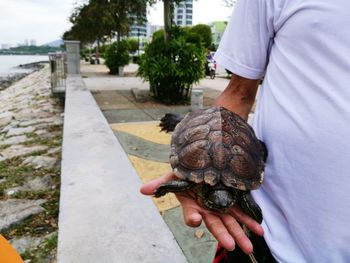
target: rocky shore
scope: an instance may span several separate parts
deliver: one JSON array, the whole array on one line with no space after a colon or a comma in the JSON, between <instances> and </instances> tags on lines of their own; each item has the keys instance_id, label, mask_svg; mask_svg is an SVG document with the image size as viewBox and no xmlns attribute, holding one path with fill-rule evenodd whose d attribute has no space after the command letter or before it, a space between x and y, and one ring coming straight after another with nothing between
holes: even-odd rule
<instances>
[{"instance_id":1,"label":"rocky shore","mask_svg":"<svg viewBox=\"0 0 350 263\"><path fill-rule=\"evenodd\" d=\"M43 68L25 77L4 90L0 91L0 232L6 239L10 241L26 262L56 262L56 252L59 202L61 153L63 118L63 104L51 95L48 64Z\"/></svg>"},{"instance_id":2,"label":"rocky shore","mask_svg":"<svg viewBox=\"0 0 350 263\"><path fill-rule=\"evenodd\" d=\"M44 66L43 62L35 62L33 63L19 65L18 68L25 69L26 69L26 71L21 73L10 74L6 76L2 77L0 75L0 91L5 89L7 88L17 81L18 81L23 78L30 74L43 68Z\"/></svg>"}]
</instances>

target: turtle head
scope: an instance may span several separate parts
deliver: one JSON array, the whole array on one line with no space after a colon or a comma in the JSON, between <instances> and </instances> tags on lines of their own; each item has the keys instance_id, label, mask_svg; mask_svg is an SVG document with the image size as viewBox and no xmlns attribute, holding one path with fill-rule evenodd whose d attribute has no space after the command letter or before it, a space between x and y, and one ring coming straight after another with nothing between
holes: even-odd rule
<instances>
[{"instance_id":1,"label":"turtle head","mask_svg":"<svg viewBox=\"0 0 350 263\"><path fill-rule=\"evenodd\" d=\"M208 191L208 192L204 199L204 206L208 209L220 212L224 212L229 208L233 206L236 202L236 195L231 191L230 191L223 189L212 189L212 191Z\"/></svg>"}]
</instances>

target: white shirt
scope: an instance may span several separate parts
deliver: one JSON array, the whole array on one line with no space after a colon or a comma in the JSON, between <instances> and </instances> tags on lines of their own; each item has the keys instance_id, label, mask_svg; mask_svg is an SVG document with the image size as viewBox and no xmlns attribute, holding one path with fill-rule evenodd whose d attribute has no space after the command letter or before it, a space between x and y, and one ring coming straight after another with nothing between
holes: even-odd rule
<instances>
[{"instance_id":1,"label":"white shirt","mask_svg":"<svg viewBox=\"0 0 350 263\"><path fill-rule=\"evenodd\" d=\"M218 63L238 75L252 79L258 79L265 74L265 78L259 94L254 120L254 128L258 137L266 143L269 152L263 185L259 190L253 192L253 196L263 210L265 238L275 258L280 262L320 262L335 263L350 262L350 0L238 0L230 22L215 57Z\"/></svg>"}]
</instances>

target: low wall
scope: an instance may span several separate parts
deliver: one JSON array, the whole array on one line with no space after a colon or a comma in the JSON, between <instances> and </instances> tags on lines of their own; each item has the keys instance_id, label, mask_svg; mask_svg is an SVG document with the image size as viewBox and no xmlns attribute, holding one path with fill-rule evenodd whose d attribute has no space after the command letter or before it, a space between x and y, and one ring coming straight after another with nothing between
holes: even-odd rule
<instances>
[{"instance_id":1,"label":"low wall","mask_svg":"<svg viewBox=\"0 0 350 263\"><path fill-rule=\"evenodd\" d=\"M85 86L80 75L69 75L67 80L62 159L61 191L59 223L58 252L58 263L75 262L93 263L134 262L142 263L173 262L187 262L182 252L169 229L158 212L151 199L143 196L139 192L141 182L117 139L113 133L90 92Z\"/></svg>"}]
</instances>

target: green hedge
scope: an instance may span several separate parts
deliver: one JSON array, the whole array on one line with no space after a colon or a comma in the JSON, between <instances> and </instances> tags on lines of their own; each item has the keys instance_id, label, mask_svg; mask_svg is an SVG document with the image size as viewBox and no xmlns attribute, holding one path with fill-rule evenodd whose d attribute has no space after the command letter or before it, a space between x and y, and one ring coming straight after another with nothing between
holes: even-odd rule
<instances>
[{"instance_id":1,"label":"green hedge","mask_svg":"<svg viewBox=\"0 0 350 263\"><path fill-rule=\"evenodd\" d=\"M155 98L163 102L170 104L187 103L190 99L192 85L200 80L203 76L203 72L205 57L204 49L201 43L200 37L176 27L172 29L171 38L167 43L164 39L164 32L160 31L154 34L152 43L146 46L145 52L140 58L138 75L150 82L150 86L151 92Z\"/></svg>"},{"instance_id":2,"label":"green hedge","mask_svg":"<svg viewBox=\"0 0 350 263\"><path fill-rule=\"evenodd\" d=\"M118 74L119 68L128 65L130 60L129 51L128 53L129 47L129 43L125 40L123 40L119 42L120 43L115 42L110 45L107 49L105 53L105 63L108 68L109 68L110 72L110 74Z\"/></svg>"}]
</instances>

